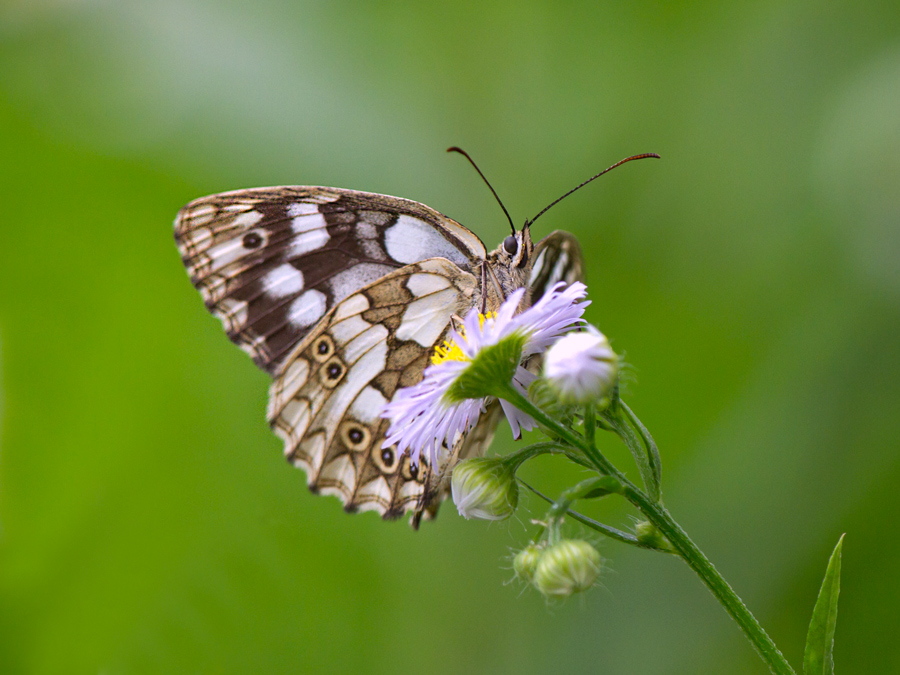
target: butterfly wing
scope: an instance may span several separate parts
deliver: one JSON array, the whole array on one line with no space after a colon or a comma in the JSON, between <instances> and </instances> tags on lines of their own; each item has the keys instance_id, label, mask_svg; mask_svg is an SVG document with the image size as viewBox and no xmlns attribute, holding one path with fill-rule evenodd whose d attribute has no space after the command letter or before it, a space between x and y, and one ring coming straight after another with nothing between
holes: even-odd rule
<instances>
[{"instance_id":1,"label":"butterfly wing","mask_svg":"<svg viewBox=\"0 0 900 675\"><path fill-rule=\"evenodd\" d=\"M175 238L192 282L200 292L208 309L221 320L229 338L250 354L257 365L272 374L279 372L286 357L333 307L363 287L401 267L433 257L446 258L468 273L485 257L485 248L479 238L466 228L423 204L396 197L326 187L272 187L221 193L193 201L180 211L175 222Z\"/></svg>"},{"instance_id":2,"label":"butterfly wing","mask_svg":"<svg viewBox=\"0 0 900 675\"><path fill-rule=\"evenodd\" d=\"M414 470L407 455L398 456L395 446L381 448L390 422L378 415L397 389L419 383L434 348L448 334L452 315L464 316L472 306L477 285L476 277L448 260L437 258L403 267L354 292L334 306L289 355L271 387L268 418L276 433L284 440L287 459L305 470L311 490L339 497L348 511L376 510L385 518L395 518L410 509L420 513L442 497L436 478L444 474L443 467L428 467L424 461Z\"/></svg>"},{"instance_id":3,"label":"butterfly wing","mask_svg":"<svg viewBox=\"0 0 900 675\"><path fill-rule=\"evenodd\" d=\"M567 284L584 280L584 260L580 246L576 238L568 232L556 230L542 239L535 245L534 254L534 261L529 281L531 292L532 303L536 302L544 293L556 283L561 281Z\"/></svg>"}]
</instances>

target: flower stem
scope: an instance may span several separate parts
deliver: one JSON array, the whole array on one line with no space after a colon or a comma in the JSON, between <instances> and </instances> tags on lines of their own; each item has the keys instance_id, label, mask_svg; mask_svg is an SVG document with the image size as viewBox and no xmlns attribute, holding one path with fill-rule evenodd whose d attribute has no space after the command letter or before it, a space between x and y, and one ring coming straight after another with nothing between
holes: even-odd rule
<instances>
[{"instance_id":1,"label":"flower stem","mask_svg":"<svg viewBox=\"0 0 900 675\"><path fill-rule=\"evenodd\" d=\"M646 542L640 540L633 534L625 532L599 522L573 510L569 509L566 514L573 519L589 528L599 532L605 536L623 543L638 547L647 550L651 550L663 553L673 554L675 552L668 548L663 549ZM545 501L550 504L555 504L552 499L521 479L518 479L520 484Z\"/></svg>"},{"instance_id":2,"label":"flower stem","mask_svg":"<svg viewBox=\"0 0 900 675\"><path fill-rule=\"evenodd\" d=\"M718 571L675 520L663 505L653 500L625 477L595 446L546 414L510 385L503 398L530 415L540 424L559 438L582 451L598 471L616 478L622 483L624 496L666 537L678 554L699 577L738 625L774 675L795 675L794 671L763 628Z\"/></svg>"}]
</instances>

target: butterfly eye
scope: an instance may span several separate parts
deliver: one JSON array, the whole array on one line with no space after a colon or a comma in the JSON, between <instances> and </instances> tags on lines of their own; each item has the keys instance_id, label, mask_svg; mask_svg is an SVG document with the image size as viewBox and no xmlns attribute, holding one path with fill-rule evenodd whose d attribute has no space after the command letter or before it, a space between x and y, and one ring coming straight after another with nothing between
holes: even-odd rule
<instances>
[{"instance_id":1,"label":"butterfly eye","mask_svg":"<svg viewBox=\"0 0 900 675\"><path fill-rule=\"evenodd\" d=\"M518 241L514 235L509 235L511 236L506 237L503 243L503 247L509 255L513 255L517 252L518 246Z\"/></svg>"}]
</instances>

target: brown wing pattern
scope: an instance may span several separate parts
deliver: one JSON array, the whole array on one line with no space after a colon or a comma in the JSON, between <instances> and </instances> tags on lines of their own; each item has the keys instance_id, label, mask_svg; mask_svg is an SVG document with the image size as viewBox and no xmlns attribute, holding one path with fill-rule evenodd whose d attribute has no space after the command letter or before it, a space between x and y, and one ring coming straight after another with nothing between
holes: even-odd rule
<instances>
[{"instance_id":1,"label":"brown wing pattern","mask_svg":"<svg viewBox=\"0 0 900 675\"><path fill-rule=\"evenodd\" d=\"M306 471L310 490L337 496L349 511L375 510L388 520L410 510L423 511L439 494L431 468L423 463L414 471L407 455L397 456L396 447L381 448L389 423L377 415L396 390L419 382L435 345L448 334L452 314L464 315L472 305L477 279L447 260L437 258L404 267L355 292L338 303L285 360L283 369L271 387L268 418L276 433L284 440L287 459Z\"/></svg>"},{"instance_id":2,"label":"brown wing pattern","mask_svg":"<svg viewBox=\"0 0 900 675\"><path fill-rule=\"evenodd\" d=\"M325 187L272 187L228 192L198 199L181 209L175 221L175 238L192 282L200 292L208 309L221 320L230 339L250 354L258 366L275 375L284 359L331 308L364 286L405 265L434 257L446 258L468 273L486 256L482 242L465 227L422 204L396 197Z\"/></svg>"}]
</instances>

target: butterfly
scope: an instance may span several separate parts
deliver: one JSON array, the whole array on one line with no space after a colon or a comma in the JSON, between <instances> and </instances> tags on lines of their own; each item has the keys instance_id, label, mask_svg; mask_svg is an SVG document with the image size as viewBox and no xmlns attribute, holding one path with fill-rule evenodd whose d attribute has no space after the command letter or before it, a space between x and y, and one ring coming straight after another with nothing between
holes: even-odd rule
<instances>
[{"instance_id":1,"label":"butterfly","mask_svg":"<svg viewBox=\"0 0 900 675\"><path fill-rule=\"evenodd\" d=\"M425 205L402 198L332 187L283 186L238 190L199 198L180 209L174 224L175 240L189 275L209 311L220 319L229 338L251 356L256 365L271 375L267 421L282 440L287 460L304 470L312 492L338 496L347 512L373 510L390 520L412 510L412 524L434 516L441 500L448 495L448 476L456 460L483 454L493 437L500 414L497 404L481 417L477 426L451 448L445 466L414 465L393 446L382 447L390 423L378 415L399 389L419 383L436 347L448 338L455 320L477 307L483 313L493 311L516 289L525 288L522 310L558 282L572 283L583 278L583 256L575 236L558 230L533 243L530 228L533 218L517 231L510 218L512 232L491 252L471 230Z\"/></svg>"}]
</instances>

